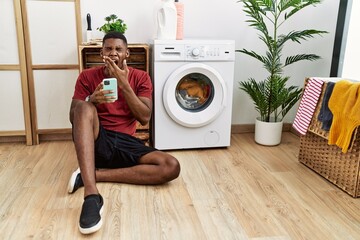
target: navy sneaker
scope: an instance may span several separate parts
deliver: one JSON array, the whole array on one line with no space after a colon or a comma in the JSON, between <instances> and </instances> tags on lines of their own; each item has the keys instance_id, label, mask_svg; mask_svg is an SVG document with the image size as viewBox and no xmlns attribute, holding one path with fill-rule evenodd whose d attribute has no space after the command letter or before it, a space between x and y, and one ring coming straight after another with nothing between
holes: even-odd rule
<instances>
[{"instance_id":1,"label":"navy sneaker","mask_svg":"<svg viewBox=\"0 0 360 240\"><path fill-rule=\"evenodd\" d=\"M82 234L89 234L93 233L97 231L101 228L102 224L101 214L103 209L103 199L101 195L99 194L93 194L86 197L85 197L80 216L79 225L79 229Z\"/></svg>"},{"instance_id":2,"label":"navy sneaker","mask_svg":"<svg viewBox=\"0 0 360 240\"><path fill-rule=\"evenodd\" d=\"M68 185L68 193L73 193L79 188L83 186L84 186L81 176L79 167L76 171L74 171L69 180Z\"/></svg>"}]
</instances>

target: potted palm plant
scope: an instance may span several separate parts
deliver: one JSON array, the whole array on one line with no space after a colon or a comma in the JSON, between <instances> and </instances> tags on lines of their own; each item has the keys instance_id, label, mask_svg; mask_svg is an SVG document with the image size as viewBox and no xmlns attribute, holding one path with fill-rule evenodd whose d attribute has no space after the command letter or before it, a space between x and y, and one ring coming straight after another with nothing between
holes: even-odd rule
<instances>
[{"instance_id":1,"label":"potted palm plant","mask_svg":"<svg viewBox=\"0 0 360 240\"><path fill-rule=\"evenodd\" d=\"M283 75L283 71L286 66L304 60L314 61L320 59L320 56L313 54L300 54L284 57L282 51L286 43L290 41L299 43L303 40L307 40L317 35L321 35L328 32L313 29L301 30L293 30L286 33L280 33L280 27L291 17L307 6L319 4L322 0L239 0L244 6L243 10L250 19L246 21L259 32L259 40L265 44L267 49L265 54L260 54L254 51L245 49L235 51L245 54L254 58L261 62L268 75L264 80L257 81L253 78L239 82L239 88L248 94L254 103L255 108L260 115L256 120L255 127L255 141L260 144L265 145L277 145L281 142L282 124L283 118L298 101L301 97L302 89L297 86L287 86L287 82L291 77ZM261 123L267 123L271 126L262 127ZM270 130L270 133L259 132L261 130ZM271 130L272 125L277 130Z\"/></svg>"}]
</instances>

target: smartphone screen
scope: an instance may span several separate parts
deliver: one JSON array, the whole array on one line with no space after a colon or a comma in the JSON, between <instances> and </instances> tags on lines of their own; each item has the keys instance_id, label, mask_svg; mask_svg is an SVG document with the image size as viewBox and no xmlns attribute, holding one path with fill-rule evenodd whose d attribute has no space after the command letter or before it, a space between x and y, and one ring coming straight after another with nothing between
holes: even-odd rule
<instances>
[{"instance_id":1,"label":"smartphone screen","mask_svg":"<svg viewBox=\"0 0 360 240\"><path fill-rule=\"evenodd\" d=\"M114 101L117 100L118 95L117 90L117 79L115 78L106 78L104 79L103 80L103 90L112 90L113 92L114 93L105 94L105 96L115 96L116 98L115 97Z\"/></svg>"}]
</instances>

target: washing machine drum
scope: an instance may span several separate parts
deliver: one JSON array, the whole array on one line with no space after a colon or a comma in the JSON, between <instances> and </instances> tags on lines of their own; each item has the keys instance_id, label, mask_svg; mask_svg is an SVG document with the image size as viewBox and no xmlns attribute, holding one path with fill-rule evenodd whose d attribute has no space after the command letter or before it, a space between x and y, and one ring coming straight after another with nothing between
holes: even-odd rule
<instances>
[{"instance_id":1,"label":"washing machine drum","mask_svg":"<svg viewBox=\"0 0 360 240\"><path fill-rule=\"evenodd\" d=\"M173 72L166 81L163 91L163 102L167 113L174 121L183 126L190 127L199 127L207 125L216 119L221 113L225 107L226 103L226 85L220 74L213 68L208 65L199 63L190 63L180 67Z\"/></svg>"}]
</instances>

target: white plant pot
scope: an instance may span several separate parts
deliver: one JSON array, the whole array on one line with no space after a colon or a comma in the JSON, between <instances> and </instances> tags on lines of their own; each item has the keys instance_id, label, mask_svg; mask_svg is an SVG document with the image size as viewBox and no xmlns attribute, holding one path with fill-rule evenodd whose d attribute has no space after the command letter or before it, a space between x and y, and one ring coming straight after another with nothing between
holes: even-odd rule
<instances>
[{"instance_id":1,"label":"white plant pot","mask_svg":"<svg viewBox=\"0 0 360 240\"><path fill-rule=\"evenodd\" d=\"M265 122L261 121L258 117L255 122L255 142L262 145L270 146L274 146L280 144L281 140L282 132L283 122Z\"/></svg>"}]
</instances>

